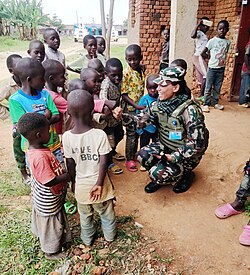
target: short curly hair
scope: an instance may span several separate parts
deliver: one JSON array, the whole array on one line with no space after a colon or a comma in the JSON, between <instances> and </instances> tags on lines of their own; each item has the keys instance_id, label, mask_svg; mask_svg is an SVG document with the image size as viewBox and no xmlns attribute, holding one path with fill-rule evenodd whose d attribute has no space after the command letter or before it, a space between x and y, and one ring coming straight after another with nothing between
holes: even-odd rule
<instances>
[{"instance_id":1,"label":"short curly hair","mask_svg":"<svg viewBox=\"0 0 250 275\"><path fill-rule=\"evenodd\" d=\"M48 122L47 118L43 115L39 113L24 113L26 114L22 115L18 122L17 127L18 132L26 138L28 139L29 135L32 131L40 129L46 126Z\"/></svg>"}]
</instances>

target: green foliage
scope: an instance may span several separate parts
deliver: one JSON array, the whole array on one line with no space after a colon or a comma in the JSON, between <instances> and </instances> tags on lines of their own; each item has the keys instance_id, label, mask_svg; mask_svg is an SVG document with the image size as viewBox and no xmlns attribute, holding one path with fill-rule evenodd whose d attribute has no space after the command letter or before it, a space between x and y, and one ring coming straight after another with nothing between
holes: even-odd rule
<instances>
[{"instance_id":1,"label":"green foliage","mask_svg":"<svg viewBox=\"0 0 250 275\"><path fill-rule=\"evenodd\" d=\"M0 181L1 179L0 190L0 195L1 197L10 196L20 196L29 195L30 193L30 187L21 182L21 176L17 170L13 171L6 172L8 171L1 172L1 176Z\"/></svg>"},{"instance_id":2,"label":"green foliage","mask_svg":"<svg viewBox=\"0 0 250 275\"><path fill-rule=\"evenodd\" d=\"M31 233L30 226L30 221L31 211L17 211L6 216L1 218L0 229L0 266L1 274L47 274L54 269L56 262L47 261L44 257L42 252L37 238Z\"/></svg>"},{"instance_id":3,"label":"green foliage","mask_svg":"<svg viewBox=\"0 0 250 275\"><path fill-rule=\"evenodd\" d=\"M27 41L23 41L16 39L12 37L6 36L0 36L0 52L4 52L9 51L17 52L24 51L28 49L29 42Z\"/></svg>"},{"instance_id":4,"label":"green foliage","mask_svg":"<svg viewBox=\"0 0 250 275\"><path fill-rule=\"evenodd\" d=\"M245 212L249 217L250 215L250 201L248 201L250 200L246 201L245 206Z\"/></svg>"}]
</instances>

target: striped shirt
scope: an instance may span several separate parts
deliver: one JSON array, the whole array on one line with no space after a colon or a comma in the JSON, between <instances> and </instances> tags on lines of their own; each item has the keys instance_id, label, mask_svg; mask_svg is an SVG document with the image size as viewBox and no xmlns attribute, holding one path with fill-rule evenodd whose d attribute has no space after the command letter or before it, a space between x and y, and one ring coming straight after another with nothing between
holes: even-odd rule
<instances>
[{"instance_id":1,"label":"striped shirt","mask_svg":"<svg viewBox=\"0 0 250 275\"><path fill-rule=\"evenodd\" d=\"M67 185L66 182L62 182L51 187L46 187L45 185L55 179L55 177L61 175L65 172L60 163L48 148L42 148L40 149L29 149L27 152L28 161L29 163L32 176L33 177L31 187L32 185L32 197L34 206L39 214L45 216L53 215L60 211L62 206L62 195Z\"/></svg>"}]
</instances>

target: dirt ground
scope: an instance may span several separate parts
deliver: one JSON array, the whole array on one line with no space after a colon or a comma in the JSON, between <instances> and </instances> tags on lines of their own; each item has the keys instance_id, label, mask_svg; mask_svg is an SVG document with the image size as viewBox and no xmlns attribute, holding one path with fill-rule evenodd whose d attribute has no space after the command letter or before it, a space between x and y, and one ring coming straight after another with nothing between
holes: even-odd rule
<instances>
[{"instance_id":1,"label":"dirt ground","mask_svg":"<svg viewBox=\"0 0 250 275\"><path fill-rule=\"evenodd\" d=\"M162 247L173 251L176 260L182 268L184 274L250 274L250 266L249 247L245 247L239 244L238 239L243 227L248 222L248 217L244 214L232 217L226 220L220 220L215 217L214 210L219 205L234 199L234 194L239 185L244 164L249 157L249 138L250 134L249 119L250 109L242 109L235 103L222 102L225 106L225 111L212 110L206 117L207 126L210 132L210 140L209 147L200 164L195 170L196 178L190 190L182 194L175 194L170 186L164 187L153 194L146 194L143 189L145 185L149 180L146 172L139 172L133 173L127 172L123 162L119 163L124 169L124 174L112 176L117 196L117 202L116 211L118 215L125 215L132 214L136 217L136 221L143 225L145 232L157 239ZM11 125L10 120L0 121L0 170L13 169L15 165L12 155ZM124 153L124 141L119 146L119 151ZM0 68L4 67L0 59Z\"/></svg>"}]
</instances>

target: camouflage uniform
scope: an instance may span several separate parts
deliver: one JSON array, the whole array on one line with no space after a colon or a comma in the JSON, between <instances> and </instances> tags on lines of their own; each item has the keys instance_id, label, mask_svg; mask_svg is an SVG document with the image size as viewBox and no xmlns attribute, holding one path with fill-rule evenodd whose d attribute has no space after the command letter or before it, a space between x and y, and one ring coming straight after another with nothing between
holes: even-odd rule
<instances>
[{"instance_id":1,"label":"camouflage uniform","mask_svg":"<svg viewBox=\"0 0 250 275\"><path fill-rule=\"evenodd\" d=\"M142 166L143 166L149 171L149 175L153 182L162 185L178 182L182 177L183 173L193 170L199 163L208 146L208 138L209 134L204 122L204 117L201 108L196 102L191 99L189 99L179 106L169 115L159 110L157 103L154 105L152 110L154 115L158 120L159 142L149 144L141 149L138 154L138 159ZM174 131L181 132L181 138L178 140L169 138L170 132ZM172 158L172 162L168 162L164 156L159 161L153 154L157 155L170 154Z\"/></svg>"},{"instance_id":2,"label":"camouflage uniform","mask_svg":"<svg viewBox=\"0 0 250 275\"><path fill-rule=\"evenodd\" d=\"M250 160L248 160L245 167L244 168L244 175L241 181L240 187L239 188L236 193L236 198L237 196L238 201L244 204L247 199L248 196L250 196Z\"/></svg>"}]
</instances>

